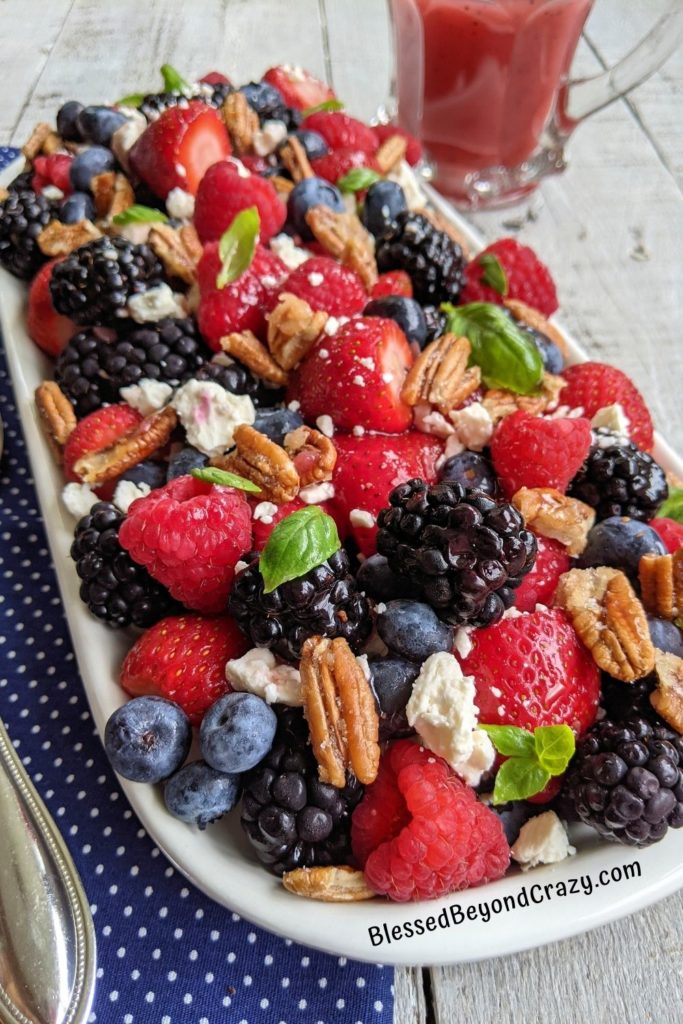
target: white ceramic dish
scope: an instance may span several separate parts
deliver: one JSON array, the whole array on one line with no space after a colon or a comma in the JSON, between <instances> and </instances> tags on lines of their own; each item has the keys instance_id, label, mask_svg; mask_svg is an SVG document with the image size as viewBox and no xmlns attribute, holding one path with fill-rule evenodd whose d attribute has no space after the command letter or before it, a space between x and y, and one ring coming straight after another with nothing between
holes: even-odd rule
<instances>
[{"instance_id":1,"label":"white ceramic dish","mask_svg":"<svg viewBox=\"0 0 683 1024\"><path fill-rule=\"evenodd\" d=\"M268 930L335 954L380 963L436 965L461 962L509 954L576 934L639 910L683 886L683 832L671 833L663 842L641 851L601 842L592 830L582 828L571 834L579 852L559 865L535 869L527 874L512 873L498 882L431 902L402 905L376 900L348 905L318 903L290 895L253 858L235 814L202 832L184 825L166 813L158 789L120 780L128 799L143 825L172 863L211 898ZM78 596L78 580L68 554L75 522L59 501L64 479L50 456L36 416L32 393L40 381L50 376L50 365L26 335L24 318L26 289L3 270L0 274L0 323L40 504L82 678L96 725L101 736L108 716L125 700L117 681L120 662L131 641L129 636L112 633L90 616ZM480 248L481 240L445 200L429 189L431 202ZM659 436L655 453L661 463L683 477L683 462ZM387 942L394 928L422 918L424 933ZM576 362L588 358L580 346L570 341ZM20 169L15 165L5 172L0 183L9 182Z\"/></svg>"}]
</instances>

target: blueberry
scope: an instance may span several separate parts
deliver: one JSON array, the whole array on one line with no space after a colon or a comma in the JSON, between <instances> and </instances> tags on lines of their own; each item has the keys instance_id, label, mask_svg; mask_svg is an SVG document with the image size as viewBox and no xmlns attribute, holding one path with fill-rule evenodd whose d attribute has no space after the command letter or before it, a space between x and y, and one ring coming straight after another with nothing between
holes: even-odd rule
<instances>
[{"instance_id":1,"label":"blueberry","mask_svg":"<svg viewBox=\"0 0 683 1024\"><path fill-rule=\"evenodd\" d=\"M192 732L189 721L183 710L173 702L157 696L145 696L132 699L114 712L107 722L105 729L104 746L114 770L127 779L138 782L156 783L168 777L180 767L187 755L191 744Z\"/></svg>"},{"instance_id":2,"label":"blueberry","mask_svg":"<svg viewBox=\"0 0 683 1024\"><path fill-rule=\"evenodd\" d=\"M240 780L238 776L221 772L216 770L200 760L189 763L168 779L164 787L164 799L167 809L176 817L189 824L195 824L202 830L211 822L233 809L238 801L240 793Z\"/></svg>"},{"instance_id":3,"label":"blueberry","mask_svg":"<svg viewBox=\"0 0 683 1024\"><path fill-rule=\"evenodd\" d=\"M287 211L288 221L293 230L300 235L302 239L309 241L313 239L313 235L305 220L305 214L312 207L318 205L326 205L335 212L342 213L346 209L340 192L334 185L318 177L305 178L296 185L289 194L287 205Z\"/></svg>"},{"instance_id":4,"label":"blueberry","mask_svg":"<svg viewBox=\"0 0 683 1024\"><path fill-rule=\"evenodd\" d=\"M65 102L57 113L56 124L58 133L64 140L71 141L82 141L78 123L78 116L83 109L83 104L74 100Z\"/></svg>"},{"instance_id":5,"label":"blueberry","mask_svg":"<svg viewBox=\"0 0 683 1024\"><path fill-rule=\"evenodd\" d=\"M653 645L660 650L683 658L683 635L681 631L673 622L649 615L647 616L650 635Z\"/></svg>"},{"instance_id":6,"label":"blueberry","mask_svg":"<svg viewBox=\"0 0 683 1024\"><path fill-rule=\"evenodd\" d=\"M256 418L254 424L254 429L264 434L277 444L282 445L285 435L303 424L303 418L295 411L285 408L275 408L273 409L257 410Z\"/></svg>"},{"instance_id":7,"label":"blueberry","mask_svg":"<svg viewBox=\"0 0 683 1024\"><path fill-rule=\"evenodd\" d=\"M408 597L415 591L409 581L397 575L390 569L386 558L382 555L375 554L362 561L356 576L358 588L376 601L390 601L397 598Z\"/></svg>"},{"instance_id":8,"label":"blueberry","mask_svg":"<svg viewBox=\"0 0 683 1024\"><path fill-rule=\"evenodd\" d=\"M440 480L448 483L457 482L469 490L478 490L495 497L498 492L497 478L492 465L487 457L477 452L466 450L458 454L450 457L442 466L439 473Z\"/></svg>"},{"instance_id":9,"label":"blueberry","mask_svg":"<svg viewBox=\"0 0 683 1024\"><path fill-rule=\"evenodd\" d=\"M99 145L108 145L114 132L125 123L127 119L123 113L106 106L86 106L79 112L76 122L79 132L84 139Z\"/></svg>"},{"instance_id":10,"label":"blueberry","mask_svg":"<svg viewBox=\"0 0 683 1024\"><path fill-rule=\"evenodd\" d=\"M208 461L208 457L193 447L187 446L171 456L169 462L167 472L167 481L171 481L181 476L190 474L192 469L205 467Z\"/></svg>"},{"instance_id":11,"label":"blueberry","mask_svg":"<svg viewBox=\"0 0 683 1024\"><path fill-rule=\"evenodd\" d=\"M657 532L641 521L627 517L612 516L596 524L589 532L586 547L579 557L576 564L579 569L597 566L608 566L623 570L634 582L638 580L638 568L641 557L646 553L666 554L666 549Z\"/></svg>"},{"instance_id":12,"label":"blueberry","mask_svg":"<svg viewBox=\"0 0 683 1024\"><path fill-rule=\"evenodd\" d=\"M282 93L268 82L262 81L247 83L238 90L245 96L250 107L260 115L270 114L275 109L286 106Z\"/></svg>"},{"instance_id":13,"label":"blueberry","mask_svg":"<svg viewBox=\"0 0 683 1024\"><path fill-rule=\"evenodd\" d=\"M200 740L202 755L210 765L218 770L231 773L244 772L255 766L268 752L272 745L277 725L277 717L265 701L252 693L234 692L219 698L206 712L200 727Z\"/></svg>"},{"instance_id":14,"label":"blueberry","mask_svg":"<svg viewBox=\"0 0 683 1024\"><path fill-rule=\"evenodd\" d=\"M436 652L450 651L452 647L452 630L438 618L435 612L429 605L414 600L400 599L390 601L377 617L377 629L381 638L391 651L409 660L421 662Z\"/></svg>"},{"instance_id":15,"label":"blueberry","mask_svg":"<svg viewBox=\"0 0 683 1024\"><path fill-rule=\"evenodd\" d=\"M59 208L59 218L62 223L68 224L75 223L86 219L93 220L95 216L95 210L94 203L90 195L84 192L74 192L62 201Z\"/></svg>"},{"instance_id":16,"label":"blueberry","mask_svg":"<svg viewBox=\"0 0 683 1024\"><path fill-rule=\"evenodd\" d=\"M420 669L419 665L398 657L389 656L369 661L372 686L378 706L380 721L380 739L385 740L395 737L408 735L412 732L405 714L405 709L412 692L413 685Z\"/></svg>"},{"instance_id":17,"label":"blueberry","mask_svg":"<svg viewBox=\"0 0 683 1024\"><path fill-rule=\"evenodd\" d=\"M71 182L75 190L89 191L92 178L113 168L115 163L114 156L110 150L98 145L93 145L76 155L71 164L70 171Z\"/></svg>"},{"instance_id":18,"label":"blueberry","mask_svg":"<svg viewBox=\"0 0 683 1024\"><path fill-rule=\"evenodd\" d=\"M363 316L383 317L394 320L404 332L409 342L416 342L420 348L424 347L427 337L427 326L422 308L414 299L402 296L383 296L369 301L363 311Z\"/></svg>"},{"instance_id":19,"label":"blueberry","mask_svg":"<svg viewBox=\"0 0 683 1024\"><path fill-rule=\"evenodd\" d=\"M541 809L536 810L530 805L523 801L511 801L503 804L495 805L491 803L487 805L500 819L508 843L511 847L516 841L523 825L533 816L541 812Z\"/></svg>"},{"instance_id":20,"label":"blueberry","mask_svg":"<svg viewBox=\"0 0 683 1024\"><path fill-rule=\"evenodd\" d=\"M327 155L329 152L329 147L321 135L316 131L304 129L299 129L292 134L299 139L310 161Z\"/></svg>"},{"instance_id":21,"label":"blueberry","mask_svg":"<svg viewBox=\"0 0 683 1024\"><path fill-rule=\"evenodd\" d=\"M565 366L565 359L560 349L555 342L542 333L531 328L526 328L521 324L517 324L530 335L541 356L545 371L554 374L560 374Z\"/></svg>"},{"instance_id":22,"label":"blueberry","mask_svg":"<svg viewBox=\"0 0 683 1024\"><path fill-rule=\"evenodd\" d=\"M132 482L138 485L143 483L148 485L152 490L163 486L167 481L167 468L165 463L159 462L149 459L141 462L132 467L122 474L119 479Z\"/></svg>"},{"instance_id":23,"label":"blueberry","mask_svg":"<svg viewBox=\"0 0 683 1024\"><path fill-rule=\"evenodd\" d=\"M383 180L374 183L368 189L362 210L361 219L364 225L375 237L380 238L384 233L395 224L397 215L408 209L405 194L401 186L395 182L387 180Z\"/></svg>"}]
</instances>

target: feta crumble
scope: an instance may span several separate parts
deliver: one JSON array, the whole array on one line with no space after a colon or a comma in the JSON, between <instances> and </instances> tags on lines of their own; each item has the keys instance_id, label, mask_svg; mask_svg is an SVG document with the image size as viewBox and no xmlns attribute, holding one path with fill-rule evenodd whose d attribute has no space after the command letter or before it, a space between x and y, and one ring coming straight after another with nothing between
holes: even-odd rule
<instances>
[{"instance_id":1,"label":"feta crumble","mask_svg":"<svg viewBox=\"0 0 683 1024\"><path fill-rule=\"evenodd\" d=\"M310 258L311 253L301 248L296 246L293 240L289 235L282 233L271 239L270 244L271 249L282 261L290 270L296 269Z\"/></svg>"},{"instance_id":2,"label":"feta crumble","mask_svg":"<svg viewBox=\"0 0 683 1024\"><path fill-rule=\"evenodd\" d=\"M174 293L168 284L162 283L140 294L131 296L127 304L127 310L131 318L138 323L157 322L165 317L182 318L186 316L186 308L182 296Z\"/></svg>"},{"instance_id":3,"label":"feta crumble","mask_svg":"<svg viewBox=\"0 0 683 1024\"><path fill-rule=\"evenodd\" d=\"M324 481L320 483L310 484L299 491L298 497L307 504L318 504L334 497L335 493L334 485L329 481Z\"/></svg>"},{"instance_id":4,"label":"feta crumble","mask_svg":"<svg viewBox=\"0 0 683 1024\"><path fill-rule=\"evenodd\" d=\"M303 702L299 669L292 666L277 663L274 654L267 648L254 648L238 659L233 659L227 662L225 672L227 680L234 690L256 694L268 703L279 703L291 706L301 706Z\"/></svg>"},{"instance_id":5,"label":"feta crumble","mask_svg":"<svg viewBox=\"0 0 683 1024\"><path fill-rule=\"evenodd\" d=\"M173 389L168 383L147 378L143 378L138 384L126 386L119 390L120 397L130 406L144 416L148 415L163 408L169 401L173 393Z\"/></svg>"},{"instance_id":6,"label":"feta crumble","mask_svg":"<svg viewBox=\"0 0 683 1024\"><path fill-rule=\"evenodd\" d=\"M333 438L335 430L332 418L328 414L323 414L316 419L316 427L323 435L329 438Z\"/></svg>"},{"instance_id":7,"label":"feta crumble","mask_svg":"<svg viewBox=\"0 0 683 1024\"><path fill-rule=\"evenodd\" d=\"M171 403L185 429L188 443L210 457L220 455L234 444L233 436L235 428L242 424L253 424L256 417L255 408L249 396L231 394L215 382L190 380L177 390Z\"/></svg>"},{"instance_id":8,"label":"feta crumble","mask_svg":"<svg viewBox=\"0 0 683 1024\"><path fill-rule=\"evenodd\" d=\"M618 402L601 408L595 413L591 421L591 426L593 430L604 428L610 431L610 433L625 438L630 437L630 422L624 411L623 407Z\"/></svg>"},{"instance_id":9,"label":"feta crumble","mask_svg":"<svg viewBox=\"0 0 683 1024\"><path fill-rule=\"evenodd\" d=\"M570 845L565 827L554 811L547 811L532 818L523 825L516 841L511 849L512 856L525 871L540 864L550 864L557 863L576 853L576 849Z\"/></svg>"},{"instance_id":10,"label":"feta crumble","mask_svg":"<svg viewBox=\"0 0 683 1024\"><path fill-rule=\"evenodd\" d=\"M274 152L287 135L287 126L281 120L273 119L265 120L260 130L255 132L252 143L254 151L258 156L264 157L269 155Z\"/></svg>"},{"instance_id":11,"label":"feta crumble","mask_svg":"<svg viewBox=\"0 0 683 1024\"><path fill-rule=\"evenodd\" d=\"M63 503L66 508L75 518L79 519L88 514L93 505L100 500L87 483L70 482L64 487L61 494Z\"/></svg>"},{"instance_id":12,"label":"feta crumble","mask_svg":"<svg viewBox=\"0 0 683 1024\"><path fill-rule=\"evenodd\" d=\"M166 198L166 208L169 216L183 220L191 220L194 214L195 204L195 199L193 195L178 187L174 187L168 194Z\"/></svg>"},{"instance_id":13,"label":"feta crumble","mask_svg":"<svg viewBox=\"0 0 683 1024\"><path fill-rule=\"evenodd\" d=\"M312 272L307 275L308 283L313 287L319 287L323 283L324 277L322 273L316 272Z\"/></svg>"},{"instance_id":14,"label":"feta crumble","mask_svg":"<svg viewBox=\"0 0 683 1024\"><path fill-rule=\"evenodd\" d=\"M126 514L134 501L149 494L151 490L150 486L143 482L137 484L129 480L121 480L117 485L112 500L114 505L122 512Z\"/></svg>"},{"instance_id":15,"label":"feta crumble","mask_svg":"<svg viewBox=\"0 0 683 1024\"><path fill-rule=\"evenodd\" d=\"M366 528L370 529L376 525L376 519L370 512L365 510L354 508L349 512L349 522L352 527Z\"/></svg>"},{"instance_id":16,"label":"feta crumble","mask_svg":"<svg viewBox=\"0 0 683 1024\"><path fill-rule=\"evenodd\" d=\"M262 522L267 525L271 524L273 522L273 518L277 512L277 505L268 501L261 501L254 508L252 516L255 520Z\"/></svg>"}]
</instances>

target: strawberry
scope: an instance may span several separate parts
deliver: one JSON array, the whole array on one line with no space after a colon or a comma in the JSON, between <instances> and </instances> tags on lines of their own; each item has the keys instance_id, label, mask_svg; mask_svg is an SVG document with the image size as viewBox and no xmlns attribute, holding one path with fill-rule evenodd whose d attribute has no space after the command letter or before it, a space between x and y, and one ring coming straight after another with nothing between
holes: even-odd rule
<instances>
[{"instance_id":1,"label":"strawberry","mask_svg":"<svg viewBox=\"0 0 683 1024\"><path fill-rule=\"evenodd\" d=\"M332 151L345 148L361 150L367 154L374 154L379 147L379 141L371 128L360 121L340 111L321 111L304 118L301 128L315 131L322 136Z\"/></svg>"},{"instance_id":2,"label":"strawberry","mask_svg":"<svg viewBox=\"0 0 683 1024\"><path fill-rule=\"evenodd\" d=\"M377 281L371 291L371 298L376 298L393 295L412 298L413 292L412 281L408 274L402 270L395 270L380 274Z\"/></svg>"},{"instance_id":3,"label":"strawberry","mask_svg":"<svg viewBox=\"0 0 683 1024\"><path fill-rule=\"evenodd\" d=\"M101 407L78 422L68 440L63 453L63 462L64 472L67 480L76 482L81 480L74 470L75 463L86 453L103 450L111 446L124 435L138 426L143 420L141 414L125 403ZM111 481L96 489L96 493L104 500L109 500L115 488L116 482Z\"/></svg>"},{"instance_id":4,"label":"strawberry","mask_svg":"<svg viewBox=\"0 0 683 1024\"><path fill-rule=\"evenodd\" d=\"M41 268L31 284L28 296L27 319L27 331L34 342L48 355L55 357L63 350L69 340L80 328L69 318L57 313L53 305L49 285L54 267L60 260L52 260Z\"/></svg>"},{"instance_id":5,"label":"strawberry","mask_svg":"<svg viewBox=\"0 0 683 1024\"><path fill-rule=\"evenodd\" d=\"M34 160L33 166L36 176L41 182L41 187L48 185L53 185L61 190L65 195L69 195L73 190L70 178L70 169L73 159L72 155L54 153L46 156L37 156Z\"/></svg>"},{"instance_id":6,"label":"strawberry","mask_svg":"<svg viewBox=\"0 0 683 1024\"><path fill-rule=\"evenodd\" d=\"M302 111L336 98L335 94L331 87L302 68L288 65L278 65L267 70L262 79L278 89L287 105Z\"/></svg>"},{"instance_id":7,"label":"strawberry","mask_svg":"<svg viewBox=\"0 0 683 1024\"><path fill-rule=\"evenodd\" d=\"M294 373L288 393L288 400L297 399L301 405L301 413L307 421L314 422L320 416L329 414L338 430L351 431L355 427L388 433L401 433L412 424L412 410L402 401L400 393L406 375L415 358L404 334L394 321L382 318L359 318L349 321L330 336L323 334Z\"/></svg>"},{"instance_id":8,"label":"strawberry","mask_svg":"<svg viewBox=\"0 0 683 1024\"><path fill-rule=\"evenodd\" d=\"M659 534L669 552L673 553L683 546L683 524L667 517L658 517L651 520L648 524L651 527Z\"/></svg>"},{"instance_id":9,"label":"strawberry","mask_svg":"<svg viewBox=\"0 0 683 1024\"><path fill-rule=\"evenodd\" d=\"M136 642L125 657L121 670L120 683L124 690L132 696L157 695L173 701L183 709L194 726L198 726L205 712L218 698L231 689L225 678L225 665L228 660L241 657L247 650L248 645L244 636L235 622L230 617L206 618L194 613L163 619L143 634Z\"/></svg>"},{"instance_id":10,"label":"strawberry","mask_svg":"<svg viewBox=\"0 0 683 1024\"><path fill-rule=\"evenodd\" d=\"M339 434L335 436L334 441L338 456L333 478L335 496L332 502L337 511L337 520L343 522L356 541L362 553L367 557L376 551L377 526L363 523L364 516L351 515L352 511L368 513L375 521L380 510L388 504L388 495L394 487L414 477L420 477L430 483L437 482L436 463L443 450L443 442L433 436L414 431L392 436L367 434L360 437Z\"/></svg>"},{"instance_id":11,"label":"strawberry","mask_svg":"<svg viewBox=\"0 0 683 1024\"><path fill-rule=\"evenodd\" d=\"M314 256L291 272L284 282L268 290L265 301L265 308L269 311L274 308L281 293L285 291L305 300L315 310L322 310L335 317L352 315L361 311L364 307L368 299L363 283L355 271L338 263L328 256Z\"/></svg>"},{"instance_id":12,"label":"strawberry","mask_svg":"<svg viewBox=\"0 0 683 1024\"><path fill-rule=\"evenodd\" d=\"M398 126L391 124L379 124L371 127L376 136L380 144L393 136L399 135L407 140L407 147L405 156L406 162L414 167L422 158L422 146L420 142L417 138Z\"/></svg>"},{"instance_id":13,"label":"strawberry","mask_svg":"<svg viewBox=\"0 0 683 1024\"><path fill-rule=\"evenodd\" d=\"M265 244L281 230L286 218L286 206L280 199L274 187L270 181L255 174L241 175L234 161L222 160L208 169L197 190L194 217L194 223L202 242L219 239L240 211L256 206L260 219L260 241Z\"/></svg>"},{"instance_id":14,"label":"strawberry","mask_svg":"<svg viewBox=\"0 0 683 1024\"><path fill-rule=\"evenodd\" d=\"M591 428L589 420L582 418L566 418L550 419L533 416L523 411L518 411L500 421L491 441L491 457L505 495L508 499L522 487L550 487L564 492L588 455L591 443Z\"/></svg>"},{"instance_id":15,"label":"strawberry","mask_svg":"<svg viewBox=\"0 0 683 1024\"><path fill-rule=\"evenodd\" d=\"M487 724L512 725L531 730L540 725L567 724L580 736L595 720L600 692L600 672L588 650L583 646L566 614L561 609L545 609L509 618L505 618L493 625L471 633L472 650L461 662L463 672L474 677L480 722Z\"/></svg>"},{"instance_id":16,"label":"strawberry","mask_svg":"<svg viewBox=\"0 0 683 1024\"><path fill-rule=\"evenodd\" d=\"M164 111L143 133L130 150L129 157L131 168L157 196L164 199L173 188L178 187L194 195L206 171L214 164L227 158L231 153L231 145L224 123L216 110L201 101L191 101L187 107L175 106Z\"/></svg>"},{"instance_id":17,"label":"strawberry","mask_svg":"<svg viewBox=\"0 0 683 1024\"><path fill-rule=\"evenodd\" d=\"M524 577L520 586L514 591L516 608L521 611L533 612L537 604L550 605L561 575L571 568L571 560L564 547L556 540L538 536L537 540L538 550L532 570Z\"/></svg>"},{"instance_id":18,"label":"strawberry","mask_svg":"<svg viewBox=\"0 0 683 1024\"><path fill-rule=\"evenodd\" d=\"M652 418L642 395L628 376L616 367L598 362L586 362L569 367L563 371L562 375L567 383L561 392L560 402L573 408L581 407L588 418L592 418L598 410L616 403L620 404L629 422L629 436L637 445L647 451L651 451L654 441Z\"/></svg>"},{"instance_id":19,"label":"strawberry","mask_svg":"<svg viewBox=\"0 0 683 1024\"><path fill-rule=\"evenodd\" d=\"M360 149L344 147L313 160L311 165L315 175L334 184L352 169L362 167L371 169L379 173L380 169L375 157Z\"/></svg>"}]
</instances>

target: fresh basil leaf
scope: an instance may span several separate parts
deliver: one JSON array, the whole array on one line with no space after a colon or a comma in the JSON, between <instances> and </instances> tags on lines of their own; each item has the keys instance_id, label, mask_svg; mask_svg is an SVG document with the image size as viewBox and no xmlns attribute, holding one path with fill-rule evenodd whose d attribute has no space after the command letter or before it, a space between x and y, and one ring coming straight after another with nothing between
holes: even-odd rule
<instances>
[{"instance_id":1,"label":"fresh basil leaf","mask_svg":"<svg viewBox=\"0 0 683 1024\"><path fill-rule=\"evenodd\" d=\"M576 749L576 743L574 733L567 724L540 726L534 729L534 740L536 756L540 765L549 772L551 776L557 776L564 773Z\"/></svg>"},{"instance_id":2,"label":"fresh basil leaf","mask_svg":"<svg viewBox=\"0 0 683 1024\"><path fill-rule=\"evenodd\" d=\"M168 218L166 214L159 210L142 205L134 204L112 217L112 223L119 225L123 225L139 223L167 222Z\"/></svg>"},{"instance_id":3,"label":"fresh basil leaf","mask_svg":"<svg viewBox=\"0 0 683 1024\"><path fill-rule=\"evenodd\" d=\"M442 304L441 308L448 316L447 330L459 336L466 336L472 345L471 363L481 367L482 378L487 387L506 389L521 394L530 394L539 386L543 375L543 363L538 349L529 336L519 328L500 306L490 303L476 302L457 307L447 303Z\"/></svg>"},{"instance_id":4,"label":"fresh basil leaf","mask_svg":"<svg viewBox=\"0 0 683 1024\"><path fill-rule=\"evenodd\" d=\"M514 800L522 800L541 792L550 780L550 773L534 759L513 757L503 762L496 776L493 794L493 804L501 804Z\"/></svg>"},{"instance_id":5,"label":"fresh basil leaf","mask_svg":"<svg viewBox=\"0 0 683 1024\"><path fill-rule=\"evenodd\" d=\"M314 106L305 109L302 113L304 118L312 114L320 112L337 111L344 109L345 104L338 99L334 98L322 102Z\"/></svg>"},{"instance_id":6,"label":"fresh basil leaf","mask_svg":"<svg viewBox=\"0 0 683 1024\"><path fill-rule=\"evenodd\" d=\"M198 479L211 484L230 487L253 493L261 493L261 488L249 480L229 471L214 467L207 466L199 468L192 469L191 475Z\"/></svg>"},{"instance_id":7,"label":"fresh basil leaf","mask_svg":"<svg viewBox=\"0 0 683 1024\"><path fill-rule=\"evenodd\" d=\"M683 524L683 488L670 488L668 497L659 508L655 517L664 517L669 518L679 523Z\"/></svg>"},{"instance_id":8,"label":"fresh basil leaf","mask_svg":"<svg viewBox=\"0 0 683 1024\"><path fill-rule=\"evenodd\" d=\"M370 168L364 167L351 168L352 169L336 181L337 186L342 193L353 193L365 190L378 181L382 179L382 175Z\"/></svg>"},{"instance_id":9,"label":"fresh basil leaf","mask_svg":"<svg viewBox=\"0 0 683 1024\"><path fill-rule=\"evenodd\" d=\"M311 506L292 513L280 521L274 528L260 557L259 566L264 583L264 592L269 593L283 583L301 576L330 557L341 546L335 521L316 506Z\"/></svg>"},{"instance_id":10,"label":"fresh basil leaf","mask_svg":"<svg viewBox=\"0 0 683 1024\"><path fill-rule=\"evenodd\" d=\"M506 297L508 293L508 279L505 271L497 256L493 253L488 253L484 252L479 257L477 261L482 271L480 281L492 288L502 297Z\"/></svg>"},{"instance_id":11,"label":"fresh basil leaf","mask_svg":"<svg viewBox=\"0 0 683 1024\"><path fill-rule=\"evenodd\" d=\"M497 752L508 757L513 756L535 758L535 752L534 735L530 732L517 726L505 726L480 724L479 728L486 732L492 741Z\"/></svg>"},{"instance_id":12,"label":"fresh basil leaf","mask_svg":"<svg viewBox=\"0 0 683 1024\"><path fill-rule=\"evenodd\" d=\"M144 99L145 95L144 93L135 93L127 95L116 101L115 106L125 106L137 108L141 105Z\"/></svg>"},{"instance_id":13,"label":"fresh basil leaf","mask_svg":"<svg viewBox=\"0 0 683 1024\"><path fill-rule=\"evenodd\" d=\"M241 211L235 217L229 227L221 237L219 244L219 254L222 266L216 280L216 288L221 289L241 276L250 265L253 259L260 228L260 219L257 207L253 206Z\"/></svg>"},{"instance_id":14,"label":"fresh basil leaf","mask_svg":"<svg viewBox=\"0 0 683 1024\"><path fill-rule=\"evenodd\" d=\"M163 79L164 91L175 93L189 94L192 89L191 84L174 68L169 64L163 64L160 69Z\"/></svg>"}]
</instances>

